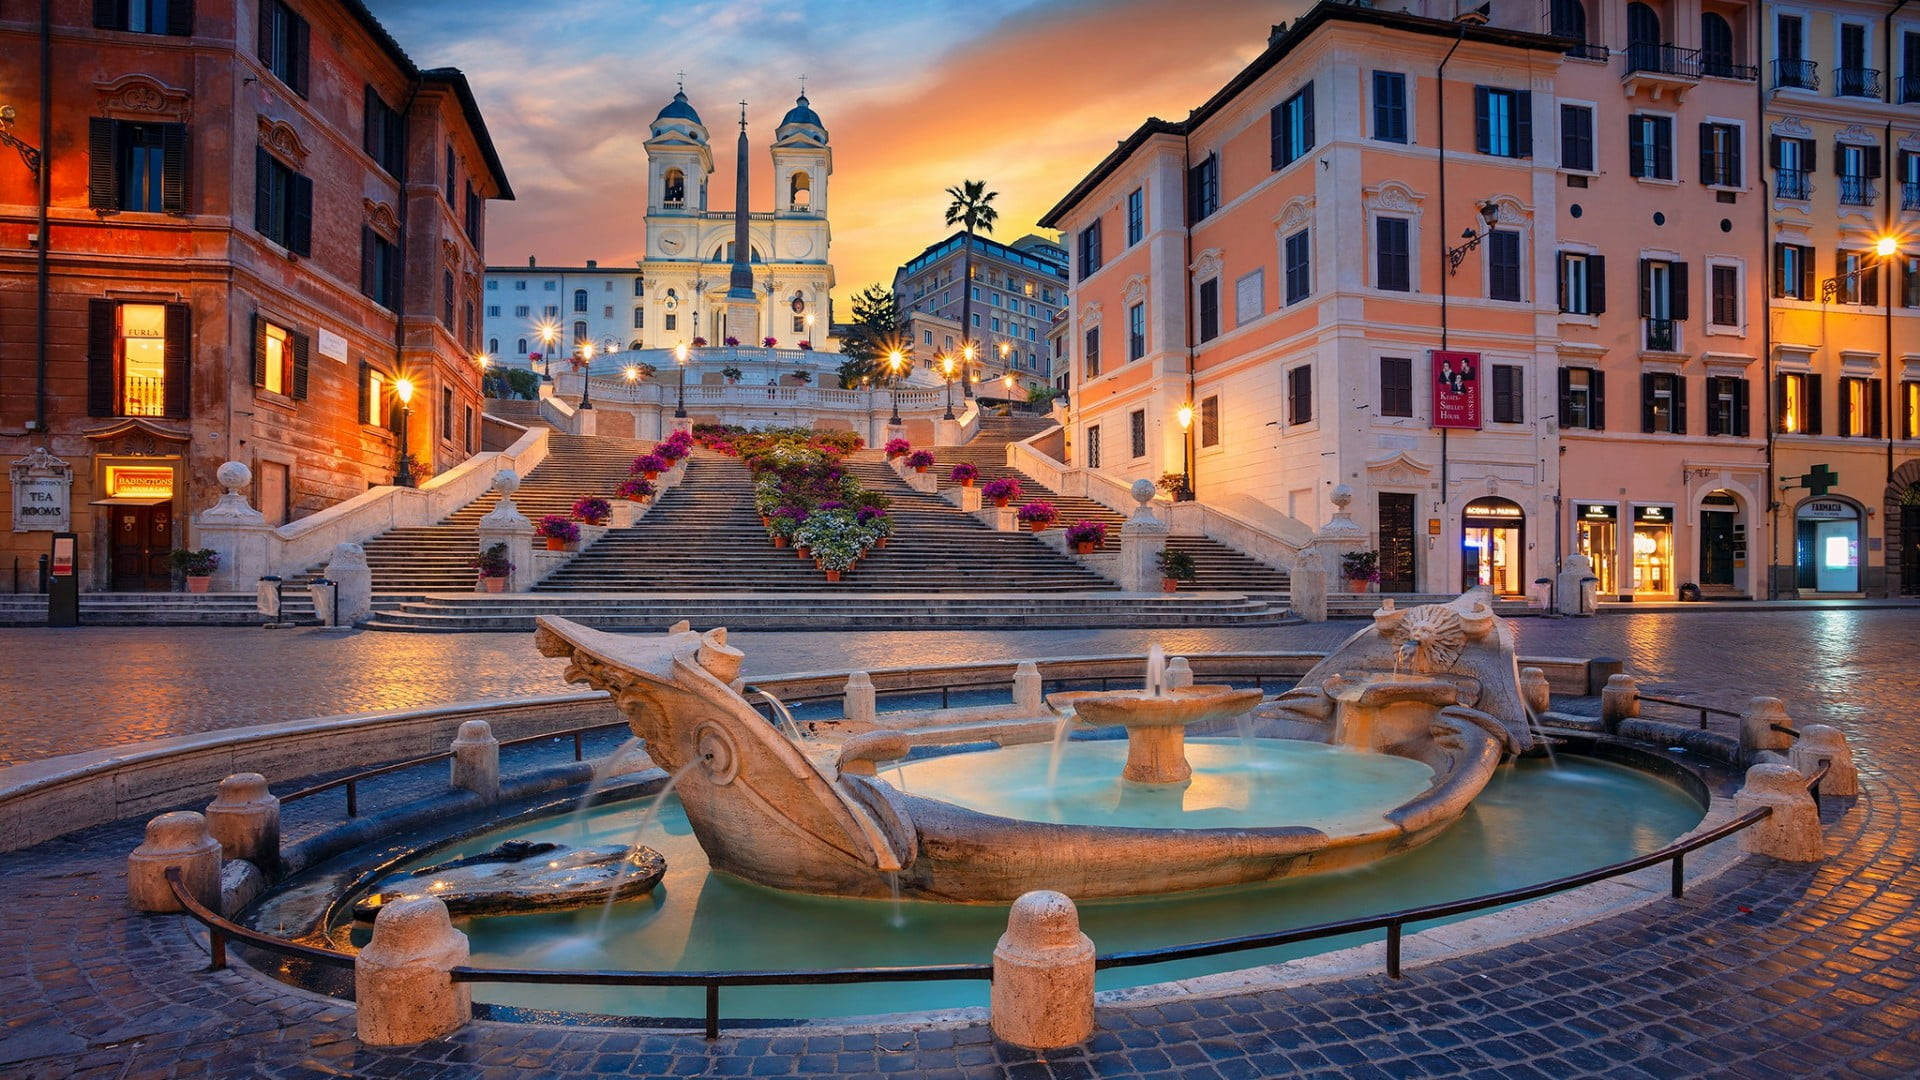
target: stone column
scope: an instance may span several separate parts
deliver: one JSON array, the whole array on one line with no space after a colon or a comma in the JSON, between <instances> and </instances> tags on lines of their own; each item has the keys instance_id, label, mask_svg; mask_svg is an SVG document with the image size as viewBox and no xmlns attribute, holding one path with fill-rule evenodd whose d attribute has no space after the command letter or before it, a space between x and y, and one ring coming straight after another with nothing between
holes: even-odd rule
<instances>
[{"instance_id":1,"label":"stone column","mask_svg":"<svg viewBox=\"0 0 1920 1080\"><path fill-rule=\"evenodd\" d=\"M225 861L246 860L268 875L276 874L279 863L280 801L271 794L265 777L258 773L248 772L228 776L219 783L215 799L206 808L205 817L210 833L220 844Z\"/></svg>"},{"instance_id":2,"label":"stone column","mask_svg":"<svg viewBox=\"0 0 1920 1080\"><path fill-rule=\"evenodd\" d=\"M255 589L259 578L270 573L274 527L266 523L263 514L249 505L243 490L253 482L250 469L243 462L227 461L215 473L219 483L228 490L214 504L193 520L198 544L219 552L219 561L210 586L214 592L250 592Z\"/></svg>"},{"instance_id":3,"label":"stone column","mask_svg":"<svg viewBox=\"0 0 1920 1080\"><path fill-rule=\"evenodd\" d=\"M862 671L857 671L850 674L844 689L843 712L846 720L857 723L872 724L876 722L877 710L875 688L868 674Z\"/></svg>"},{"instance_id":4,"label":"stone column","mask_svg":"<svg viewBox=\"0 0 1920 1080\"><path fill-rule=\"evenodd\" d=\"M207 908L219 912L221 905L221 844L209 833L205 817L195 811L174 811L154 817L146 825L144 842L129 855L127 869L128 899L135 910L152 913L169 913L183 911L164 876L168 869L180 869L186 892Z\"/></svg>"},{"instance_id":5,"label":"stone column","mask_svg":"<svg viewBox=\"0 0 1920 1080\"><path fill-rule=\"evenodd\" d=\"M1601 693L1601 720L1606 730L1612 732L1617 730L1622 720L1639 716L1637 682L1633 676L1625 674L1616 674L1609 677Z\"/></svg>"},{"instance_id":6,"label":"stone column","mask_svg":"<svg viewBox=\"0 0 1920 1080\"><path fill-rule=\"evenodd\" d=\"M363 549L359 543L344 542L337 545L323 573L324 577L334 582L337 590L338 628L351 627L367 619L372 613L371 599L372 593L371 572ZM333 625L334 610L319 611L322 624ZM321 604L316 595L316 606Z\"/></svg>"},{"instance_id":7,"label":"stone column","mask_svg":"<svg viewBox=\"0 0 1920 1080\"><path fill-rule=\"evenodd\" d=\"M499 796L499 744L485 720L470 720L462 723L452 744L451 781L453 787L478 793L488 804L497 801Z\"/></svg>"},{"instance_id":8,"label":"stone column","mask_svg":"<svg viewBox=\"0 0 1920 1080\"><path fill-rule=\"evenodd\" d=\"M495 476L491 487L501 496L495 508L482 518L477 526L478 548L482 553L496 544L505 544L512 570L508 578L507 591L516 593L529 591L534 583L533 525L518 509L511 496L521 483L518 474L510 469L500 469Z\"/></svg>"},{"instance_id":9,"label":"stone column","mask_svg":"<svg viewBox=\"0 0 1920 1080\"><path fill-rule=\"evenodd\" d=\"M1762 759L1761 755L1768 752L1784 755L1793 745L1793 736L1785 732L1776 730L1774 726L1791 727L1790 718L1782 701L1773 697L1758 696L1751 699L1748 710L1740 718L1740 748L1743 763L1749 764Z\"/></svg>"},{"instance_id":10,"label":"stone column","mask_svg":"<svg viewBox=\"0 0 1920 1080\"><path fill-rule=\"evenodd\" d=\"M433 896L403 900L383 906L377 913L370 942L358 953L354 964L358 1038L365 1044L378 1046L415 1044L448 1034L462 1027L471 1017L470 985L452 982L448 972L467 961L471 952L467 937L452 927L445 903Z\"/></svg>"},{"instance_id":11,"label":"stone column","mask_svg":"<svg viewBox=\"0 0 1920 1080\"><path fill-rule=\"evenodd\" d=\"M1137 506L1120 530L1118 582L1126 592L1159 592L1161 577L1158 561L1168 534L1168 526L1157 518L1148 506L1155 494L1154 482L1142 478L1133 483L1130 492Z\"/></svg>"},{"instance_id":12,"label":"stone column","mask_svg":"<svg viewBox=\"0 0 1920 1080\"><path fill-rule=\"evenodd\" d=\"M1028 1049L1055 1049L1081 1044L1092 1036L1094 1025L1094 944L1079 928L1076 906L1067 896L1047 889L1025 893L1011 907L1007 931L1000 937L993 954L994 973L990 993L990 1020L993 1033L1001 1040Z\"/></svg>"},{"instance_id":13,"label":"stone column","mask_svg":"<svg viewBox=\"0 0 1920 1080\"><path fill-rule=\"evenodd\" d=\"M1044 708L1043 681L1035 661L1022 661L1016 667L1013 680L1013 704L1023 712L1039 716Z\"/></svg>"},{"instance_id":14,"label":"stone column","mask_svg":"<svg viewBox=\"0 0 1920 1080\"><path fill-rule=\"evenodd\" d=\"M1768 816L1739 833L1741 850L1793 862L1819 861L1825 857L1817 806L1806 786L1806 778L1786 764L1762 763L1748 768L1745 784L1735 796L1735 809L1737 816L1762 807L1770 808Z\"/></svg>"},{"instance_id":15,"label":"stone column","mask_svg":"<svg viewBox=\"0 0 1920 1080\"><path fill-rule=\"evenodd\" d=\"M1823 794L1846 797L1859 795L1858 775L1845 735L1837 728L1822 724L1808 724L1800 729L1800 737L1788 751L1788 764L1804 776L1812 777L1824 760L1829 770L1819 786Z\"/></svg>"}]
</instances>

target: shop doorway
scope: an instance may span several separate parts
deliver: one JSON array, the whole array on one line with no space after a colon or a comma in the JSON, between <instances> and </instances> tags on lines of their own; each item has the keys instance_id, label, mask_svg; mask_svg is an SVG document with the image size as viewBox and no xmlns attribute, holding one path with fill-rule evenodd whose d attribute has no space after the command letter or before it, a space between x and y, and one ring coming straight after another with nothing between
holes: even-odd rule
<instances>
[{"instance_id":1,"label":"shop doorway","mask_svg":"<svg viewBox=\"0 0 1920 1080\"><path fill-rule=\"evenodd\" d=\"M1700 510L1700 584L1704 590L1717 587L1731 590L1740 586L1745 560L1745 536L1739 518L1738 499L1728 491L1714 491L1703 498Z\"/></svg>"},{"instance_id":2,"label":"shop doorway","mask_svg":"<svg viewBox=\"0 0 1920 1080\"><path fill-rule=\"evenodd\" d=\"M1900 547L1902 572L1901 595L1920 595L1920 505L1902 505L1900 519Z\"/></svg>"},{"instance_id":3,"label":"shop doorway","mask_svg":"<svg viewBox=\"0 0 1920 1080\"><path fill-rule=\"evenodd\" d=\"M1378 524L1380 552L1379 568L1381 576L1379 585L1381 592L1412 592L1416 589L1414 499L1413 494L1397 493L1379 493Z\"/></svg>"},{"instance_id":4,"label":"shop doorway","mask_svg":"<svg viewBox=\"0 0 1920 1080\"><path fill-rule=\"evenodd\" d=\"M1815 498L1803 503L1795 512L1796 543L1795 548L1796 586L1799 590L1826 593L1856 593L1860 591L1859 556L1859 510L1850 503L1836 499Z\"/></svg>"},{"instance_id":5,"label":"shop doorway","mask_svg":"<svg viewBox=\"0 0 1920 1080\"><path fill-rule=\"evenodd\" d=\"M114 591L141 592L162 592L171 590L172 502L159 502L152 505L116 505L111 507L110 551L111 587Z\"/></svg>"},{"instance_id":6,"label":"shop doorway","mask_svg":"<svg viewBox=\"0 0 1920 1080\"><path fill-rule=\"evenodd\" d=\"M1498 596L1522 596L1525 592L1524 558L1525 514L1518 504L1499 497L1485 497L1468 503L1463 512L1462 555L1462 590L1486 585Z\"/></svg>"},{"instance_id":7,"label":"shop doorway","mask_svg":"<svg viewBox=\"0 0 1920 1080\"><path fill-rule=\"evenodd\" d=\"M1614 595L1617 589L1616 567L1618 506L1610 503L1575 502L1574 509L1576 517L1575 550L1589 559L1596 579L1596 592L1602 595Z\"/></svg>"},{"instance_id":8,"label":"shop doorway","mask_svg":"<svg viewBox=\"0 0 1920 1080\"><path fill-rule=\"evenodd\" d=\"M1673 508L1665 505L1634 505L1633 510L1632 565L1634 595L1674 595L1677 585L1674 579L1673 536Z\"/></svg>"}]
</instances>

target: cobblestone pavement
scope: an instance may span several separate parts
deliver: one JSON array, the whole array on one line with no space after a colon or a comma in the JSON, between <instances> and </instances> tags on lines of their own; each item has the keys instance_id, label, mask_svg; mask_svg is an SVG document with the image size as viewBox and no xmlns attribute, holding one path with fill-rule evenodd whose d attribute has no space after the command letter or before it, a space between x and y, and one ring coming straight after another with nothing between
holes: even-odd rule
<instances>
[{"instance_id":1,"label":"cobblestone pavement","mask_svg":"<svg viewBox=\"0 0 1920 1080\"><path fill-rule=\"evenodd\" d=\"M136 917L124 911L123 854L137 840L138 823L109 825L9 856L1 885L11 917L0 923L0 1072L33 1077L284 1076L575 1077L613 1075L1316 1077L1912 1077L1920 1073L1920 620L1905 612L1722 613L1604 617L1579 623L1523 623L1526 650L1545 653L1609 652L1664 684L1676 682L1734 704L1752 693L1775 693L1805 723L1816 717L1838 723L1850 733L1867 795L1851 803L1827 800L1829 860L1813 867L1751 859L1677 900L1539 939L1410 971L1400 983L1379 976L1155 1007L1101 1009L1099 1033L1085 1048L1039 1056L995 1043L985 1029L769 1038L729 1036L709 1045L695 1035L478 1022L455 1036L404 1050L361 1048L354 1040L351 1007L280 987L243 972L204 973L205 958L177 917ZM858 657L958 648L964 656L1005 655L1009 635L881 635L843 645L753 636L784 667L859 663ZM377 639L378 647L355 655L376 663L418 640L443 671L477 639ZM1203 648L1159 634L1125 639L1103 634L1058 638L1059 652L1092 652L1164 636L1172 648ZM275 686L299 661L286 655L224 671L275 671ZM159 654L192 636L121 640ZM520 662L506 641L490 647L501 664ZM1274 647L1289 631L1265 631L1250 646ZM1250 647L1246 639L1222 634L1214 648ZM200 673L204 687L247 685ZM119 692L95 675L99 694Z\"/></svg>"}]
</instances>

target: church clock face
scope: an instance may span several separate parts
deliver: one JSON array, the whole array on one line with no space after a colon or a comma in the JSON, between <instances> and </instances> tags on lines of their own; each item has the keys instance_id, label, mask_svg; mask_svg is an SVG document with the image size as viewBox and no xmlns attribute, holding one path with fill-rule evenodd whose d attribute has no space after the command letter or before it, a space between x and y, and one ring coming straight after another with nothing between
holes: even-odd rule
<instances>
[{"instance_id":1,"label":"church clock face","mask_svg":"<svg viewBox=\"0 0 1920 1080\"><path fill-rule=\"evenodd\" d=\"M814 245L812 238L803 234L788 236L784 241L785 253L788 258L805 258L812 254Z\"/></svg>"},{"instance_id":2,"label":"church clock face","mask_svg":"<svg viewBox=\"0 0 1920 1080\"><path fill-rule=\"evenodd\" d=\"M684 246L684 240L678 233L665 233L659 239L659 246L663 252L670 255L678 253Z\"/></svg>"}]
</instances>

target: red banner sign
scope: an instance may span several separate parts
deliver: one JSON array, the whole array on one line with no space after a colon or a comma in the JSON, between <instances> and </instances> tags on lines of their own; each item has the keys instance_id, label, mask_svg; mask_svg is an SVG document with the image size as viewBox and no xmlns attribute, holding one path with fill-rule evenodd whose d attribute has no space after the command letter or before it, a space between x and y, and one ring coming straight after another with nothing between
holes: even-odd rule
<instances>
[{"instance_id":1,"label":"red banner sign","mask_svg":"<svg viewBox=\"0 0 1920 1080\"><path fill-rule=\"evenodd\" d=\"M1481 384L1483 373L1480 353L1471 352L1432 350L1430 354L1433 426L1439 428L1481 429L1482 425Z\"/></svg>"}]
</instances>

